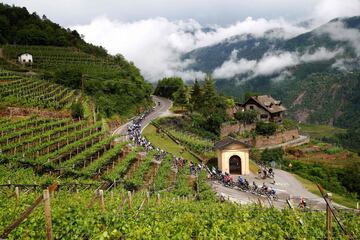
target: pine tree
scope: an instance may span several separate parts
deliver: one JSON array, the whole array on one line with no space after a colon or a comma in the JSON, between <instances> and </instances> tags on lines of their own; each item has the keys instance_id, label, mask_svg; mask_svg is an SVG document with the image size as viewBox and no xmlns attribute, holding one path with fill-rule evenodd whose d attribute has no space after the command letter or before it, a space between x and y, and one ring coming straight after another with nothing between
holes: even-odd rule
<instances>
[{"instance_id":1,"label":"pine tree","mask_svg":"<svg viewBox=\"0 0 360 240\"><path fill-rule=\"evenodd\" d=\"M211 76L212 75L207 75L202 89L202 93L201 101L200 112L202 112L204 116L209 116L214 112L218 102L218 98L215 87L214 81Z\"/></svg>"},{"instance_id":2,"label":"pine tree","mask_svg":"<svg viewBox=\"0 0 360 240\"><path fill-rule=\"evenodd\" d=\"M173 96L174 98L174 102L179 105L183 107L187 105L189 102L189 100L187 88L186 86L182 86L175 92Z\"/></svg>"},{"instance_id":3,"label":"pine tree","mask_svg":"<svg viewBox=\"0 0 360 240\"><path fill-rule=\"evenodd\" d=\"M192 111L197 110L200 108L200 105L202 97L201 87L197 79L195 79L195 81L191 91L191 96L190 100L191 106Z\"/></svg>"}]
</instances>

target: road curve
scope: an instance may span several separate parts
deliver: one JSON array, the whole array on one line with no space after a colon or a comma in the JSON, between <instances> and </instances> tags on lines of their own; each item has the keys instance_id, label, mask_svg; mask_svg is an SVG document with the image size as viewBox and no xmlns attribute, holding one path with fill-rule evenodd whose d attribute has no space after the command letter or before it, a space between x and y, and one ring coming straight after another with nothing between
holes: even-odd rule
<instances>
[{"instance_id":1,"label":"road curve","mask_svg":"<svg viewBox=\"0 0 360 240\"><path fill-rule=\"evenodd\" d=\"M167 115L169 112L169 110L172 106L172 101L168 99L156 96L151 96L155 104L156 105L154 110L141 122L142 128L141 126L141 131L143 131L146 126L152 121L157 118L161 116ZM130 121L122 125L113 131L112 135L114 136L118 136L125 140L127 139L128 133L127 128L128 130L128 125L133 121Z\"/></svg>"}]
</instances>

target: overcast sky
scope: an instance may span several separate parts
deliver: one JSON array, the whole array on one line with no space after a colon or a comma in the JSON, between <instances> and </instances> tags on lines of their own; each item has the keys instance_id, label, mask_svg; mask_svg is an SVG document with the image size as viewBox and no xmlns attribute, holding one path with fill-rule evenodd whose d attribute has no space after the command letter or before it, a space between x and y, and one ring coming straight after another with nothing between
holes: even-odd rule
<instances>
[{"instance_id":1,"label":"overcast sky","mask_svg":"<svg viewBox=\"0 0 360 240\"><path fill-rule=\"evenodd\" d=\"M159 17L164 17L170 20L178 20L191 18L203 24L219 24L223 25L232 23L250 16L254 18L261 17L271 19L281 17L294 20L306 18L311 15L314 8L321 0L303 0L299 1L289 0L4 0L5 3L25 6L31 11L35 11L40 15L44 14L53 20L63 25L76 25L89 23L94 17L101 16L107 16L108 18L123 21L133 21L150 18Z\"/></svg>"},{"instance_id":2,"label":"overcast sky","mask_svg":"<svg viewBox=\"0 0 360 240\"><path fill-rule=\"evenodd\" d=\"M63 26L73 29L84 35L86 41L105 47L112 54L121 53L128 59L134 62L141 70L147 80L156 80L164 76L180 75L185 78L201 77L203 73L184 70L189 63L181 61L181 55L196 48L213 44L235 35L249 33L261 37L267 30L281 27L284 31L283 38L289 38L305 32L312 29L297 26L293 24L303 20L313 19L316 25L324 23L336 17L360 15L360 0L204 0L5 0L4 3L27 7L30 12L37 12L40 17L44 14L53 21ZM203 31L203 27L210 25L216 30L210 33ZM229 59L232 64L235 59Z\"/></svg>"}]
</instances>

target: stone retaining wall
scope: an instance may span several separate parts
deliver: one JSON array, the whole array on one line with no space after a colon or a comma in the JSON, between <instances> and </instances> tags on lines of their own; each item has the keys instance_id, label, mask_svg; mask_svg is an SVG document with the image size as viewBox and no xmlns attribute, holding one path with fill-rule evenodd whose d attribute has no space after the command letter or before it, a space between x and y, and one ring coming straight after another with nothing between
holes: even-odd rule
<instances>
[{"instance_id":1,"label":"stone retaining wall","mask_svg":"<svg viewBox=\"0 0 360 240\"><path fill-rule=\"evenodd\" d=\"M249 124L245 125L238 122L239 123L232 123L234 124L228 123L226 123L222 124L220 131L220 134L221 138L225 137L232 133L237 133L241 134L245 132L246 131L250 131L256 128L256 124Z\"/></svg>"}]
</instances>

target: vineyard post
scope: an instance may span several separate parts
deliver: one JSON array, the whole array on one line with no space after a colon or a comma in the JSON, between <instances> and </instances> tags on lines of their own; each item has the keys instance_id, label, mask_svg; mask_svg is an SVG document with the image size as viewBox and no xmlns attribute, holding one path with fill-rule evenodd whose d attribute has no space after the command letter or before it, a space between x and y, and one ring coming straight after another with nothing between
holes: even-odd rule
<instances>
[{"instance_id":1,"label":"vineyard post","mask_svg":"<svg viewBox=\"0 0 360 240\"><path fill-rule=\"evenodd\" d=\"M104 194L102 189L100 189L99 192L100 202L101 208L104 213L105 210L105 205L104 198Z\"/></svg>"},{"instance_id":2,"label":"vineyard post","mask_svg":"<svg viewBox=\"0 0 360 240\"><path fill-rule=\"evenodd\" d=\"M159 206L161 202L160 193L157 194L157 200L156 202Z\"/></svg>"},{"instance_id":3,"label":"vineyard post","mask_svg":"<svg viewBox=\"0 0 360 240\"><path fill-rule=\"evenodd\" d=\"M15 190L16 202L17 207L19 204L19 187L15 187Z\"/></svg>"},{"instance_id":4,"label":"vineyard post","mask_svg":"<svg viewBox=\"0 0 360 240\"><path fill-rule=\"evenodd\" d=\"M52 228L51 213L50 196L48 188L43 191L44 209L45 219L46 231L46 235L48 240L52 240L53 238Z\"/></svg>"},{"instance_id":5,"label":"vineyard post","mask_svg":"<svg viewBox=\"0 0 360 240\"><path fill-rule=\"evenodd\" d=\"M327 240L331 240L332 238L332 213L330 207L330 205L328 204L326 204L327 223ZM325 197L329 203L331 203L331 199L332 195L331 193L327 193L325 196Z\"/></svg>"},{"instance_id":6,"label":"vineyard post","mask_svg":"<svg viewBox=\"0 0 360 240\"><path fill-rule=\"evenodd\" d=\"M131 191L128 191L128 199L129 203L128 201L129 206L130 210L132 206L132 195Z\"/></svg>"},{"instance_id":7,"label":"vineyard post","mask_svg":"<svg viewBox=\"0 0 360 240\"><path fill-rule=\"evenodd\" d=\"M7 238L7 237L11 232L14 229L19 225L20 225L23 220L28 217L33 210L42 202L43 198L43 196L39 196L25 211L13 222L6 228L0 236L0 238Z\"/></svg>"},{"instance_id":8,"label":"vineyard post","mask_svg":"<svg viewBox=\"0 0 360 240\"><path fill-rule=\"evenodd\" d=\"M146 202L149 203L150 201L150 192L147 191L146 194Z\"/></svg>"},{"instance_id":9,"label":"vineyard post","mask_svg":"<svg viewBox=\"0 0 360 240\"><path fill-rule=\"evenodd\" d=\"M317 184L317 186L319 190L320 191L322 196L325 201L328 208L326 209L330 211L337 223L340 227L343 232L349 239L353 239L352 233L347 232L344 226L337 215L335 210L334 210L331 202L325 193L323 188L322 188L320 184ZM331 195L330 196L331 198Z\"/></svg>"}]
</instances>

